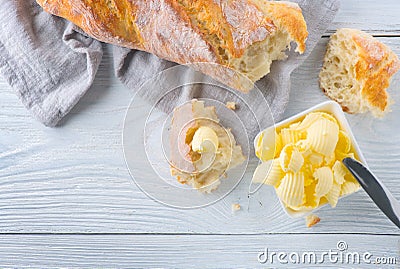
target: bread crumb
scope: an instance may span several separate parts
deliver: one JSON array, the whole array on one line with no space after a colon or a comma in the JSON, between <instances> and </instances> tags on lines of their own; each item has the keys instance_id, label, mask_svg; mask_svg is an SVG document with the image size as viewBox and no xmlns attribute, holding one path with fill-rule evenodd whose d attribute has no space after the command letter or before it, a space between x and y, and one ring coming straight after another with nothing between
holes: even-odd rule
<instances>
[{"instance_id":1,"label":"bread crumb","mask_svg":"<svg viewBox=\"0 0 400 269\"><path fill-rule=\"evenodd\" d=\"M232 204L232 212L236 212L240 210L241 210L241 208L240 204L236 203L234 204Z\"/></svg>"},{"instance_id":2,"label":"bread crumb","mask_svg":"<svg viewBox=\"0 0 400 269\"><path fill-rule=\"evenodd\" d=\"M236 103L234 102L227 102L226 105L227 108L233 110L233 111L236 110Z\"/></svg>"},{"instance_id":3,"label":"bread crumb","mask_svg":"<svg viewBox=\"0 0 400 269\"><path fill-rule=\"evenodd\" d=\"M309 215L305 218L306 220L306 225L309 229L310 228L320 222L320 219L317 215L311 214Z\"/></svg>"}]
</instances>

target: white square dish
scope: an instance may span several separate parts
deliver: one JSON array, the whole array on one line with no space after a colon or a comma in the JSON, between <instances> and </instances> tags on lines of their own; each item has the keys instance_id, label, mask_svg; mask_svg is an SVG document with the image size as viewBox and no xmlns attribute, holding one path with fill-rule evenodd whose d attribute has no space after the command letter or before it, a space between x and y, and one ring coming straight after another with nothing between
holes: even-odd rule
<instances>
[{"instance_id":1,"label":"white square dish","mask_svg":"<svg viewBox=\"0 0 400 269\"><path fill-rule=\"evenodd\" d=\"M365 165L367 165L365 159L353 134L348 122L342 109L339 104L333 101L326 101L299 113L272 126L265 130L274 129L279 129L284 126L286 126L299 120L309 113L314 112L325 112L329 113L334 116L337 120L339 124L341 129L345 131L348 135L351 141L352 147L354 151L356 158L360 161ZM283 209L289 216L294 218L303 217L314 212L322 207L326 205L326 204L321 205L311 211L303 212L295 211L288 208L280 201ZM258 139L262 132L260 132L256 137L254 141L254 147L257 148L256 141L257 143ZM339 199L340 200L349 195L340 196Z\"/></svg>"}]
</instances>

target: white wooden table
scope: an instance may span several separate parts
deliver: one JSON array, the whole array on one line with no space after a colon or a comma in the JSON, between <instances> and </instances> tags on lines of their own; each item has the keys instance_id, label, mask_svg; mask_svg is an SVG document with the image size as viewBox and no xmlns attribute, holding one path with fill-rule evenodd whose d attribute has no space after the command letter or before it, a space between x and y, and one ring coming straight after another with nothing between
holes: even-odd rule
<instances>
[{"instance_id":1,"label":"white wooden table","mask_svg":"<svg viewBox=\"0 0 400 269\"><path fill-rule=\"evenodd\" d=\"M313 228L306 228L303 219L293 220L284 214L270 188L265 187L249 199L238 195L241 187L223 200L211 206L195 210L180 210L167 207L153 201L140 191L130 177L124 162L121 134L124 115L132 95L113 75L111 55L108 50L104 57L94 85L58 128L50 129L33 120L4 79L0 79L0 267L178 267L182 268L199 267L292 267L297 265L274 263L259 264L257 254L262 250L294 252L313 251L319 252L336 249L338 240L346 241L349 251L363 253L367 251L375 257L395 257L400 264L400 234L398 229L380 212L363 191L341 201L334 211L327 207L318 213L323 221ZM375 35L400 55L400 2L396 0L344 0L338 16L309 58L292 76L291 99L285 117L289 116L327 99L318 88L317 78L329 34L339 27L350 27L362 29ZM347 116L370 167L400 200L400 74L396 74L389 92L397 103L392 108L392 113L382 120L374 120L369 115ZM231 213L231 203L239 202L243 209L235 214ZM346 264L335 264L328 261L323 265L344 268ZM371 267L372 265L361 263L352 267ZM379 265L384 268L392 268L396 265ZM311 267L303 264L299 267Z\"/></svg>"}]
</instances>

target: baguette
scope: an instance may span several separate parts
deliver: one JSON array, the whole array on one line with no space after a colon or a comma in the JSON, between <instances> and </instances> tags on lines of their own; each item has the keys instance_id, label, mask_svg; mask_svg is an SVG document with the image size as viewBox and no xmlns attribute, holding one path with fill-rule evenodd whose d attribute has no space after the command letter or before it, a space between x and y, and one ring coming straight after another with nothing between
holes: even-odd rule
<instances>
[{"instance_id":1,"label":"baguette","mask_svg":"<svg viewBox=\"0 0 400 269\"><path fill-rule=\"evenodd\" d=\"M141 0L36 0L40 5L48 12L71 21L82 29L89 35L101 41L129 48L136 49L152 53L161 58L181 64L204 63L217 64L228 68L213 67L202 65L195 65L200 71L236 89L246 92L253 88L252 84L270 72L270 65L275 60L281 60L286 57L285 53L293 40L297 45L296 51L302 54L305 50L305 42L308 35L307 28L302 12L298 5L290 2L277 2L262 0L197 0L193 1L183 0L155 0L151 1ZM241 76L250 79L251 83L246 83Z\"/></svg>"},{"instance_id":2,"label":"baguette","mask_svg":"<svg viewBox=\"0 0 400 269\"><path fill-rule=\"evenodd\" d=\"M380 42L370 35L359 30L343 28L338 30L331 38L328 44L323 66L319 76L320 80L320 87L327 96L336 101L342 106L343 110L349 113L363 113L369 111L376 117L381 117L385 115L391 102L388 94L386 90L389 86L391 78L400 68L400 62L397 55L393 52L387 46Z\"/></svg>"}]
</instances>

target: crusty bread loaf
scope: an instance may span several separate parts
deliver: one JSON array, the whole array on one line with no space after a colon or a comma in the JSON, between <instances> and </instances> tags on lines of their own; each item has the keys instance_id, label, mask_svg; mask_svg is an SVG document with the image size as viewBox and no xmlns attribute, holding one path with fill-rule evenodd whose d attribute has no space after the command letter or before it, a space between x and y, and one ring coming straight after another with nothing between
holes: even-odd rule
<instances>
[{"instance_id":1,"label":"crusty bread loaf","mask_svg":"<svg viewBox=\"0 0 400 269\"><path fill-rule=\"evenodd\" d=\"M308 35L306 25L301 10L297 4L282 1L278 2L262 0L197 0L193 1L183 0L106 0L94 1L90 0L36 0L47 12L66 18L83 29L88 34L101 41L153 53L161 58L182 64L202 62L219 64L230 68L243 74L254 82L269 73L272 61L285 58L285 52L292 40L297 43L297 51L302 54L305 49L305 42ZM200 65L197 69L241 91L248 91L251 87L229 71L211 68Z\"/></svg>"},{"instance_id":2,"label":"crusty bread loaf","mask_svg":"<svg viewBox=\"0 0 400 269\"><path fill-rule=\"evenodd\" d=\"M339 29L331 38L328 45L322 69L319 76L320 80L320 86L327 96L341 104L344 111L351 113L363 113L369 111L376 117L382 117L388 111L388 107L391 101L386 90L389 86L390 78L400 69L400 63L396 54L391 51L388 47L380 42L370 35L359 30L349 29Z\"/></svg>"}]
</instances>

